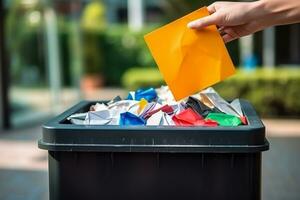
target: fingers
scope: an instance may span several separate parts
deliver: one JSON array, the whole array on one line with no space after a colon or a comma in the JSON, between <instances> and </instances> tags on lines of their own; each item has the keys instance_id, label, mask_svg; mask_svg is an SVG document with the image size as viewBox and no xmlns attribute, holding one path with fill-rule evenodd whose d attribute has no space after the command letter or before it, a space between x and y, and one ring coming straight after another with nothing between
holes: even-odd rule
<instances>
[{"instance_id":1,"label":"fingers","mask_svg":"<svg viewBox=\"0 0 300 200\"><path fill-rule=\"evenodd\" d=\"M222 37L225 43L227 43L233 40L237 39L241 37L241 34L237 31L239 30L237 30L232 27L221 27L219 30Z\"/></svg>"},{"instance_id":2,"label":"fingers","mask_svg":"<svg viewBox=\"0 0 300 200\"><path fill-rule=\"evenodd\" d=\"M221 26L223 27L219 27L218 30L225 43L229 42L236 39L240 37L239 33L238 35L237 33L236 29L235 31L233 27L227 27Z\"/></svg>"},{"instance_id":3,"label":"fingers","mask_svg":"<svg viewBox=\"0 0 300 200\"><path fill-rule=\"evenodd\" d=\"M217 25L219 20L218 19L218 15L214 14L207 16L194 21L190 22L187 26L192 29L201 29L208 26L213 25Z\"/></svg>"},{"instance_id":4,"label":"fingers","mask_svg":"<svg viewBox=\"0 0 300 200\"><path fill-rule=\"evenodd\" d=\"M230 42L238 38L235 38L228 34L224 34L223 36L222 34L223 41L226 43Z\"/></svg>"},{"instance_id":5,"label":"fingers","mask_svg":"<svg viewBox=\"0 0 300 200\"><path fill-rule=\"evenodd\" d=\"M210 15L211 14L212 14L216 12L216 10L215 3L212 4L207 7L207 9Z\"/></svg>"},{"instance_id":6,"label":"fingers","mask_svg":"<svg viewBox=\"0 0 300 200\"><path fill-rule=\"evenodd\" d=\"M226 27L222 30L225 34L223 35L227 34L231 36L231 37L235 39L238 38L242 37L242 36L237 29L239 27Z\"/></svg>"},{"instance_id":7,"label":"fingers","mask_svg":"<svg viewBox=\"0 0 300 200\"><path fill-rule=\"evenodd\" d=\"M219 27L217 26L219 32L221 36L227 33L224 32L225 27L223 26Z\"/></svg>"}]
</instances>

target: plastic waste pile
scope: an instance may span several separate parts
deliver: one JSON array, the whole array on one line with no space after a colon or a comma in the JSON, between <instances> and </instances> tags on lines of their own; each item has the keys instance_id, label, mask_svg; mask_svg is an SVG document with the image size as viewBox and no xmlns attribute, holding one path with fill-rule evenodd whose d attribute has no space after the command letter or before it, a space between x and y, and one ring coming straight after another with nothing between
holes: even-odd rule
<instances>
[{"instance_id":1,"label":"plastic waste pile","mask_svg":"<svg viewBox=\"0 0 300 200\"><path fill-rule=\"evenodd\" d=\"M230 103L226 101L212 88L205 89L199 93L179 101L176 102L168 86L163 86L157 89L151 88L138 90L129 92L127 98L123 99L119 96L106 103L97 103L90 107L89 111L85 113L78 113L71 115L68 119L72 124L81 125L113 125L128 126L132 125L151 126L203 126L207 127L226 126L236 126L248 124L245 117L244 117L239 100L236 99Z\"/></svg>"}]
</instances>

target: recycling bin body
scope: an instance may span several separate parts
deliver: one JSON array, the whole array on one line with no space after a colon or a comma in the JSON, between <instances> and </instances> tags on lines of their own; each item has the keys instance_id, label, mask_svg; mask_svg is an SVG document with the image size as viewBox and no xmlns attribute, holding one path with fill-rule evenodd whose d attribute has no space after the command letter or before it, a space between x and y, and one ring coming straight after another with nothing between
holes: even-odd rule
<instances>
[{"instance_id":1,"label":"recycling bin body","mask_svg":"<svg viewBox=\"0 0 300 200\"><path fill-rule=\"evenodd\" d=\"M73 125L65 119L72 114L86 111L94 102L82 102L44 125L42 138L39 142L39 147L48 150L49 176L49 186L50 200L59 200L66 199L79 200L84 199L91 200L138 199L171 199L240 200L261 200L261 152L269 149L269 144L265 137L265 127L250 104L245 101L241 101L243 111L248 121L248 125L233 127L160 127L132 126L85 126Z\"/></svg>"}]
</instances>

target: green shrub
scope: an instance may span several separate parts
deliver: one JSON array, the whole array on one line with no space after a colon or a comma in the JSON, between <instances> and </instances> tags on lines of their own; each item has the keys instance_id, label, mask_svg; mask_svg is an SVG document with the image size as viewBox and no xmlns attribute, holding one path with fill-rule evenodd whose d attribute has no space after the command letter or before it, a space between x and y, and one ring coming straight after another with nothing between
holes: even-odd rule
<instances>
[{"instance_id":1,"label":"green shrub","mask_svg":"<svg viewBox=\"0 0 300 200\"><path fill-rule=\"evenodd\" d=\"M142 87L158 87L164 84L165 84L162 76L159 71L155 68L144 68L140 67L138 68L132 68L127 71L126 72L122 77L122 85L126 88L131 90L135 90Z\"/></svg>"},{"instance_id":2,"label":"green shrub","mask_svg":"<svg viewBox=\"0 0 300 200\"><path fill-rule=\"evenodd\" d=\"M300 117L300 69L294 68L281 68L279 69L260 69L253 71L238 70L236 75L214 86L215 89L219 92L221 96L228 100L236 98L241 98L249 100L255 107L259 114L265 117ZM150 87L148 86L156 87L164 84L163 79L158 70L154 68L132 68L125 73L122 79L122 83L125 88L132 90L134 90L140 87Z\"/></svg>"}]
</instances>

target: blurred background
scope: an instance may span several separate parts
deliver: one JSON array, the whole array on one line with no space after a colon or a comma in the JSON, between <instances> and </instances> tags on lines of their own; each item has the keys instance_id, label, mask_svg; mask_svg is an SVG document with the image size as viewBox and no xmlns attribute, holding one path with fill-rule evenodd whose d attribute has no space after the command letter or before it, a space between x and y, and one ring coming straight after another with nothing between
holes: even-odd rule
<instances>
[{"instance_id":1,"label":"blurred background","mask_svg":"<svg viewBox=\"0 0 300 200\"><path fill-rule=\"evenodd\" d=\"M143 39L143 35L160 26L203 6L211 4L211 0L67 0L0 0L0 147L0 199L48 199L47 156L46 152L38 150L36 142L41 133L41 123L83 99L98 100L110 99L117 95L125 95L127 91L149 86L155 87L165 84ZM300 199L300 195L297 189L300 183L300 171L297 167L300 163L300 40L300 24L295 24L271 28L229 43L227 47L234 63L238 69L237 75L215 86L215 88L224 98L231 99L238 97L247 99L254 105L267 127L267 134L271 142L271 151L264 153L263 174L263 199L296 199Z\"/></svg>"}]
</instances>

